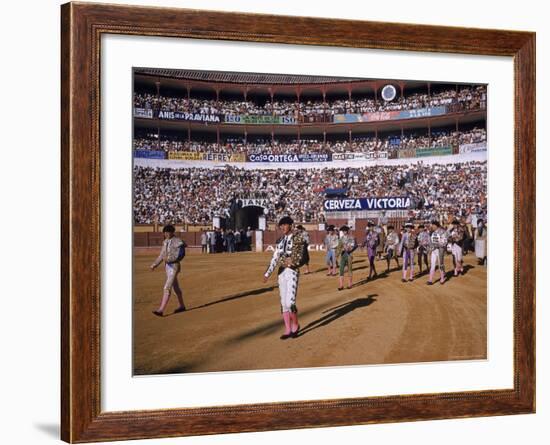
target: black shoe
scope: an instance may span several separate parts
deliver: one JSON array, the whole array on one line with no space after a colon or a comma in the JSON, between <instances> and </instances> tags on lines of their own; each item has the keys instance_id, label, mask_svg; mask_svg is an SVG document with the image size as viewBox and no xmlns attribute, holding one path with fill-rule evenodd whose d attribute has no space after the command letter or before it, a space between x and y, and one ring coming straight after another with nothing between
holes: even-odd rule
<instances>
[{"instance_id":1,"label":"black shoe","mask_svg":"<svg viewBox=\"0 0 550 445\"><path fill-rule=\"evenodd\" d=\"M431 286L432 284L433 286L433 282L432 281L428 281L426 284Z\"/></svg>"},{"instance_id":2,"label":"black shoe","mask_svg":"<svg viewBox=\"0 0 550 445\"><path fill-rule=\"evenodd\" d=\"M300 329L300 325L298 325L298 327L296 331L292 332L291 332L290 336L292 337L290 338L297 338L298 336L299 331Z\"/></svg>"},{"instance_id":3,"label":"black shoe","mask_svg":"<svg viewBox=\"0 0 550 445\"><path fill-rule=\"evenodd\" d=\"M281 340L285 340L291 337L292 334L284 334L280 336L280 338Z\"/></svg>"},{"instance_id":4,"label":"black shoe","mask_svg":"<svg viewBox=\"0 0 550 445\"><path fill-rule=\"evenodd\" d=\"M173 313L176 314L176 313L180 313L186 311L186 307L184 307L186 306L175 309Z\"/></svg>"},{"instance_id":5,"label":"black shoe","mask_svg":"<svg viewBox=\"0 0 550 445\"><path fill-rule=\"evenodd\" d=\"M342 287L340 287L336 290L341 291L345 289Z\"/></svg>"},{"instance_id":6,"label":"black shoe","mask_svg":"<svg viewBox=\"0 0 550 445\"><path fill-rule=\"evenodd\" d=\"M153 314L159 317L163 317L163 313L159 311L155 310L151 312L153 313Z\"/></svg>"},{"instance_id":7,"label":"black shoe","mask_svg":"<svg viewBox=\"0 0 550 445\"><path fill-rule=\"evenodd\" d=\"M407 280L402 278L401 280L403 283L407 282Z\"/></svg>"}]
</instances>

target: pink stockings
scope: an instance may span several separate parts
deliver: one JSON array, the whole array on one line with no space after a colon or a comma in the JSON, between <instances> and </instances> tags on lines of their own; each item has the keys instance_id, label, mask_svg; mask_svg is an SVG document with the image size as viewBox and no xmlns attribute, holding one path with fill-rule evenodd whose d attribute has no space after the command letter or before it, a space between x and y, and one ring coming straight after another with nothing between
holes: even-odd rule
<instances>
[{"instance_id":1,"label":"pink stockings","mask_svg":"<svg viewBox=\"0 0 550 445\"><path fill-rule=\"evenodd\" d=\"M284 323L285 325L285 335L288 335L297 331L298 329L298 318L297 313L293 312L283 312L282 314Z\"/></svg>"}]
</instances>

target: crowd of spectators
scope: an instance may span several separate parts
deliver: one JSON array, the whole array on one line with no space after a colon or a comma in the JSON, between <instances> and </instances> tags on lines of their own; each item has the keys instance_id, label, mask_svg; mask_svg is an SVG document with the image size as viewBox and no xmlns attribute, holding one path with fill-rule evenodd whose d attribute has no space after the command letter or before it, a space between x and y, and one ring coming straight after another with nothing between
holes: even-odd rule
<instances>
[{"instance_id":1,"label":"crowd of spectators","mask_svg":"<svg viewBox=\"0 0 550 445\"><path fill-rule=\"evenodd\" d=\"M134 93L134 107L155 110L189 112L205 114L255 115L264 116L269 115L293 117L297 119L311 117L328 116L386 111L396 111L420 109L429 107L449 106L452 111L480 109L486 108L486 86L482 85L474 87L463 87L459 89L450 89L430 94L417 92L398 97L391 101L369 97L341 99L314 99L302 98L299 102L295 100L269 100L264 103L258 103L251 100L223 100L180 97L170 97L145 93Z\"/></svg>"},{"instance_id":2,"label":"crowd of spectators","mask_svg":"<svg viewBox=\"0 0 550 445\"><path fill-rule=\"evenodd\" d=\"M298 222L323 222L326 216L323 209L326 189L346 189L348 197L372 197L409 196L413 203L408 216L414 219L427 220L466 216L473 209L486 208L486 181L487 161L472 161L464 163L400 165L353 168L336 168L287 170L283 169L251 170L227 166L215 169L201 168L184 168L172 169L134 166L134 219L136 224L150 224L157 220L162 224L171 223L210 224L214 216L229 217L231 205L237 197L261 197L267 200L266 214L268 221L277 221L282 215L290 215Z\"/></svg>"},{"instance_id":3,"label":"crowd of spectators","mask_svg":"<svg viewBox=\"0 0 550 445\"><path fill-rule=\"evenodd\" d=\"M454 146L461 144L486 141L486 130L482 128L475 128L468 131L459 132L449 131L432 131L431 137L424 133L386 136L381 138L369 137L354 138L351 143L347 141L328 141L324 144L322 140L314 139L308 139L284 141L270 141L261 140L251 141L246 143L242 140L232 139L219 144L208 142L182 140L174 137L162 137L159 144L158 139L143 137L134 137L134 149L197 152L234 154L232 153L259 154L266 153L281 154L330 153L387 151L391 157L396 157L398 150L417 148Z\"/></svg>"}]
</instances>

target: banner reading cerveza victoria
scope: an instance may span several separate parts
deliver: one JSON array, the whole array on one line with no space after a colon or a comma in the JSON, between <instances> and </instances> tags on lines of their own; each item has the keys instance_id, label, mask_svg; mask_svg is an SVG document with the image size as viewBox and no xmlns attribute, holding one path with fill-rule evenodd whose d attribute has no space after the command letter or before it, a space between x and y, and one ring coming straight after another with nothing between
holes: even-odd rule
<instances>
[{"instance_id":1,"label":"banner reading cerveza victoria","mask_svg":"<svg viewBox=\"0 0 550 445\"><path fill-rule=\"evenodd\" d=\"M291 154L282 154L262 153L257 154L249 154L247 157L248 162L262 162L285 163L308 162L330 162L332 158L330 153L313 153Z\"/></svg>"},{"instance_id":2,"label":"banner reading cerveza victoria","mask_svg":"<svg viewBox=\"0 0 550 445\"><path fill-rule=\"evenodd\" d=\"M225 153L213 153L177 151L168 152L168 159L175 160L189 160L204 161L227 162L246 162L246 157L244 153L235 153L231 154Z\"/></svg>"},{"instance_id":3,"label":"banner reading cerveza victoria","mask_svg":"<svg viewBox=\"0 0 550 445\"><path fill-rule=\"evenodd\" d=\"M409 208L411 204L411 199L408 197L378 197L376 198L344 198L328 199L324 201L324 209L329 212L344 211L384 210L405 210Z\"/></svg>"}]
</instances>

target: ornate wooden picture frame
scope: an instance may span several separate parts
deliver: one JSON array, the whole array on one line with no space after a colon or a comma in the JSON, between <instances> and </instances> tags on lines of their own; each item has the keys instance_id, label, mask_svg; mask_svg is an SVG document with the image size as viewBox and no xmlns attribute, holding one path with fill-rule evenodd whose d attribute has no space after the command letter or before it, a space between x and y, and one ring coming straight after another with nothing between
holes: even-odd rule
<instances>
[{"instance_id":1,"label":"ornate wooden picture frame","mask_svg":"<svg viewBox=\"0 0 550 445\"><path fill-rule=\"evenodd\" d=\"M61 147L62 257L61 298L62 323L61 438L70 443L302 428L434 419L533 413L535 407L535 34L528 32L443 27L327 19L95 4L69 3L62 6ZM514 169L514 382L513 389L289 402L125 412L102 412L100 400L100 307L101 303L100 286L100 80L101 36L105 34L114 34L255 42L504 56L513 57L515 78ZM527 222L532 230L521 230Z\"/></svg>"}]
</instances>

